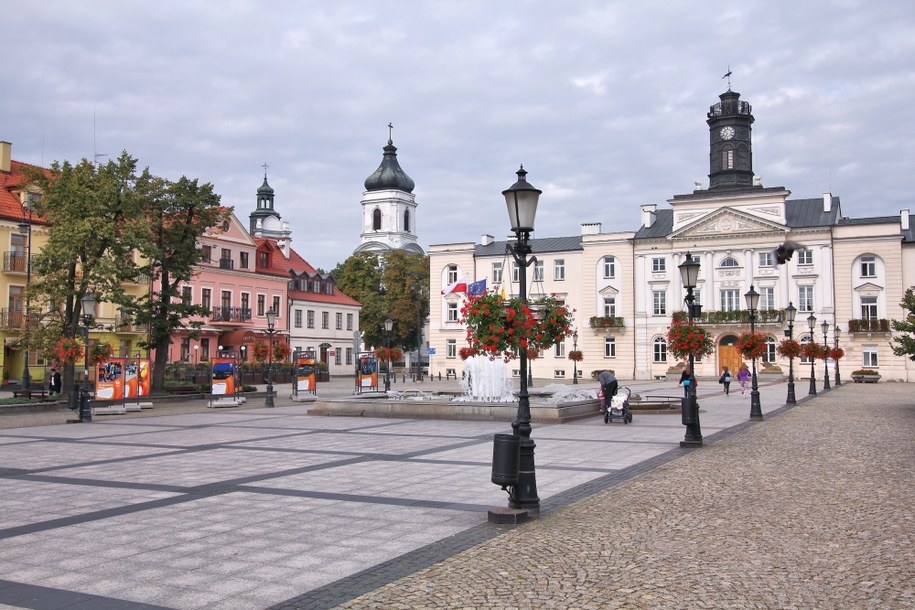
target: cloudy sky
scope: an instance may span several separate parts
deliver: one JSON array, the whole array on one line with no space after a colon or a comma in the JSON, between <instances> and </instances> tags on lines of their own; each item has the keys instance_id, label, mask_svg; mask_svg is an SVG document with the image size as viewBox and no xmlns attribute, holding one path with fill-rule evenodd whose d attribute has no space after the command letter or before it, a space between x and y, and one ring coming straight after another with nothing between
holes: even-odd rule
<instances>
[{"instance_id":1,"label":"cloudy sky","mask_svg":"<svg viewBox=\"0 0 915 610\"><path fill-rule=\"evenodd\" d=\"M419 245L477 240L483 232L503 238L509 229L501 192L513 183L520 162L529 171L528 180L543 191L535 236L576 235L582 222L602 222L604 231L638 229L641 203L659 203L708 181L708 108L728 86L722 75L731 67L731 87L754 106L754 168L765 186L786 186L795 198L839 195L845 216L894 215L915 203L910 181L915 163L915 5L900 0L691 2L674 0L630 2L578 0L355 1L139 0L8 2L2 11L5 59L0 66L0 139L12 142L14 159L39 164L129 152L155 174L174 180L183 175L209 182L246 224L266 163L278 210L294 231L294 246L311 264L330 270L359 244L363 182L379 165L391 121L400 164L416 183Z\"/></svg>"}]
</instances>

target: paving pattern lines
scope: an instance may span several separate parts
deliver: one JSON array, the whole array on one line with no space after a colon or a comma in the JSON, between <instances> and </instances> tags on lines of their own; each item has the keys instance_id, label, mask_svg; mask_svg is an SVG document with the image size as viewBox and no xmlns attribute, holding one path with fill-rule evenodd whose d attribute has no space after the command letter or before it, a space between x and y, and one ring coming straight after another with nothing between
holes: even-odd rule
<instances>
[{"instance_id":1,"label":"paving pattern lines","mask_svg":"<svg viewBox=\"0 0 915 610\"><path fill-rule=\"evenodd\" d=\"M910 506L915 505L915 474L911 466L915 453L915 411L909 385L882 388L881 399L875 401L864 387L844 387L694 451L631 480L570 505L338 606L342 608L780 608L915 608L915 522Z\"/></svg>"}]
</instances>

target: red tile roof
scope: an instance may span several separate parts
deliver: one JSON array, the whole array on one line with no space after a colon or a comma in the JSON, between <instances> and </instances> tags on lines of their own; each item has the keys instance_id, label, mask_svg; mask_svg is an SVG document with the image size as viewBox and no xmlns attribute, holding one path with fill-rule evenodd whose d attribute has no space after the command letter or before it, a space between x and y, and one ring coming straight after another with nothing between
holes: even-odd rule
<instances>
[{"instance_id":1,"label":"red tile roof","mask_svg":"<svg viewBox=\"0 0 915 610\"><path fill-rule=\"evenodd\" d=\"M265 251L270 253L270 264L269 269L259 266L259 257L257 257L256 272L289 278L291 270L297 275L307 274L315 276L320 275L318 271L298 254L294 249L290 248L290 253L288 257L277 245L274 239L262 238L255 238L258 252ZM362 305L334 286L334 294L293 290L288 291L288 297L292 299L320 303L354 306L358 307Z\"/></svg>"},{"instance_id":2,"label":"red tile roof","mask_svg":"<svg viewBox=\"0 0 915 610\"><path fill-rule=\"evenodd\" d=\"M23 207L18 193L27 182L25 168L35 168L40 169L50 176L49 170L17 161L11 159L10 172L0 171L0 219L18 221L23 220L26 216L23 211ZM42 222L37 218L33 217L33 222Z\"/></svg>"}]
</instances>

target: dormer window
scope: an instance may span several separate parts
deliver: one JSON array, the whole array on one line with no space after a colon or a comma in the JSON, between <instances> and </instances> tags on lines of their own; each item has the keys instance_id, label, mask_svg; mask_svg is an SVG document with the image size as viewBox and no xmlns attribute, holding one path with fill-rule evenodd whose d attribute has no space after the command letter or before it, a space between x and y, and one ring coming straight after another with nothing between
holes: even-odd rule
<instances>
[{"instance_id":1,"label":"dormer window","mask_svg":"<svg viewBox=\"0 0 915 610\"><path fill-rule=\"evenodd\" d=\"M269 257L269 253L265 252L258 252L259 262L259 266L263 268L269 267L269 263L270 261Z\"/></svg>"}]
</instances>

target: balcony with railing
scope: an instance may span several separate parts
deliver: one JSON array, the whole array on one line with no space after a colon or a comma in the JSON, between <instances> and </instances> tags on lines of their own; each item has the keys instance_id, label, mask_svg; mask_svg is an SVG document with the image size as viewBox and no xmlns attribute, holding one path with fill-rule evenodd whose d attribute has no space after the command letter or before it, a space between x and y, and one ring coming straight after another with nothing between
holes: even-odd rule
<instances>
[{"instance_id":1,"label":"balcony with railing","mask_svg":"<svg viewBox=\"0 0 915 610\"><path fill-rule=\"evenodd\" d=\"M748 310L732 310L730 311L703 311L696 321L701 324L706 325L728 325L733 324L750 325L750 315ZM756 324L777 324L782 325L786 323L786 317L783 309L757 310ZM679 311L674 313L672 317L674 321L687 321L688 317L686 311Z\"/></svg>"},{"instance_id":2,"label":"balcony with railing","mask_svg":"<svg viewBox=\"0 0 915 610\"><path fill-rule=\"evenodd\" d=\"M230 270L234 269L234 260L230 258L219 258L219 268L222 269Z\"/></svg>"},{"instance_id":3,"label":"balcony with railing","mask_svg":"<svg viewBox=\"0 0 915 610\"><path fill-rule=\"evenodd\" d=\"M615 316L592 316L589 320L589 326L593 329L609 329L611 328L620 329L624 328L624 321L623 317Z\"/></svg>"},{"instance_id":4,"label":"balcony with railing","mask_svg":"<svg viewBox=\"0 0 915 610\"><path fill-rule=\"evenodd\" d=\"M28 268L27 263L27 258L24 252L20 251L5 251L3 259L3 272L20 273L26 274Z\"/></svg>"},{"instance_id":5,"label":"balcony with railing","mask_svg":"<svg viewBox=\"0 0 915 610\"><path fill-rule=\"evenodd\" d=\"M116 332L129 332L144 333L148 332L149 325L137 323L132 316L122 313L117 316L114 323Z\"/></svg>"},{"instance_id":6,"label":"balcony with railing","mask_svg":"<svg viewBox=\"0 0 915 610\"><path fill-rule=\"evenodd\" d=\"M848 321L848 330L852 333L890 333L890 322L886 319L853 319Z\"/></svg>"},{"instance_id":7,"label":"balcony with railing","mask_svg":"<svg viewBox=\"0 0 915 610\"><path fill-rule=\"evenodd\" d=\"M214 307L209 318L211 322L250 322L252 318L252 312L250 308L232 307Z\"/></svg>"},{"instance_id":8,"label":"balcony with railing","mask_svg":"<svg viewBox=\"0 0 915 610\"><path fill-rule=\"evenodd\" d=\"M6 308L0 309L0 328L7 330L25 330L26 317L25 312L20 310L13 310Z\"/></svg>"}]
</instances>

